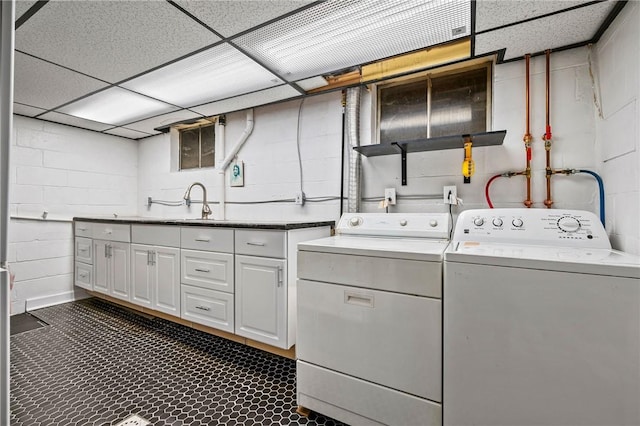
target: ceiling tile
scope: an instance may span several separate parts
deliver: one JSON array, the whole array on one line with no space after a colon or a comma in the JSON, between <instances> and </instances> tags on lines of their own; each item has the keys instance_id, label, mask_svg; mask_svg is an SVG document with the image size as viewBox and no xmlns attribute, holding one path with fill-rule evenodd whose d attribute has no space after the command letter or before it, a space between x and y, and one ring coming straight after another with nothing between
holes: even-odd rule
<instances>
[{"instance_id":1,"label":"ceiling tile","mask_svg":"<svg viewBox=\"0 0 640 426\"><path fill-rule=\"evenodd\" d=\"M60 112L82 118L94 121L105 122L116 126L168 112L178 109L177 107L140 95L118 87L113 87L80 100L59 109Z\"/></svg>"},{"instance_id":2,"label":"ceiling tile","mask_svg":"<svg viewBox=\"0 0 640 426\"><path fill-rule=\"evenodd\" d=\"M188 11L222 35L226 37L230 37L243 31L300 8L313 2L315 0L299 1L280 0L220 1L215 1L215 6L210 2L198 0L179 0L175 2Z\"/></svg>"},{"instance_id":3,"label":"ceiling tile","mask_svg":"<svg viewBox=\"0 0 640 426\"><path fill-rule=\"evenodd\" d=\"M603 2L561 13L492 31L477 35L475 41L475 54L480 55L500 50L506 48L504 60L522 57L527 53L534 53L588 41L594 36L602 23L616 4L609 2Z\"/></svg>"},{"instance_id":4,"label":"ceiling tile","mask_svg":"<svg viewBox=\"0 0 640 426\"><path fill-rule=\"evenodd\" d=\"M183 107L187 107L258 90L284 83L270 72L227 44L222 44L122 84L122 87Z\"/></svg>"},{"instance_id":5,"label":"ceiling tile","mask_svg":"<svg viewBox=\"0 0 640 426\"><path fill-rule=\"evenodd\" d=\"M37 0L19 0L15 2L15 20L17 20L27 11L34 5L36 4Z\"/></svg>"},{"instance_id":6,"label":"ceiling tile","mask_svg":"<svg viewBox=\"0 0 640 426\"><path fill-rule=\"evenodd\" d=\"M201 115L186 110L182 110L154 117L133 123L128 124L125 126L129 129L135 130L151 134L160 133L154 130L156 128L195 118L201 118Z\"/></svg>"},{"instance_id":7,"label":"ceiling tile","mask_svg":"<svg viewBox=\"0 0 640 426\"><path fill-rule=\"evenodd\" d=\"M110 82L116 82L168 62L219 40L214 34L165 1L51 1L16 31L16 49Z\"/></svg>"},{"instance_id":8,"label":"ceiling tile","mask_svg":"<svg viewBox=\"0 0 640 426\"><path fill-rule=\"evenodd\" d=\"M18 52L15 52L15 101L22 103L47 109L51 109L73 100L86 94L104 88L107 84L100 81Z\"/></svg>"},{"instance_id":9,"label":"ceiling tile","mask_svg":"<svg viewBox=\"0 0 640 426\"><path fill-rule=\"evenodd\" d=\"M508 0L484 0L476 2L476 32L479 32L509 24L533 18L562 10L582 4L585 4L583 0L576 1L558 0L553 1L543 0L522 0L518 1Z\"/></svg>"},{"instance_id":10,"label":"ceiling tile","mask_svg":"<svg viewBox=\"0 0 640 426\"><path fill-rule=\"evenodd\" d=\"M34 107L28 105L24 105L19 103L14 103L13 106L13 113L18 114L26 116L33 117L46 111L46 110L40 108Z\"/></svg>"},{"instance_id":11,"label":"ceiling tile","mask_svg":"<svg viewBox=\"0 0 640 426\"><path fill-rule=\"evenodd\" d=\"M131 139L138 139L150 136L152 135L146 133L121 127L116 128L103 132L109 134L119 136Z\"/></svg>"},{"instance_id":12,"label":"ceiling tile","mask_svg":"<svg viewBox=\"0 0 640 426\"><path fill-rule=\"evenodd\" d=\"M69 115L61 113L53 112L49 112L44 114L38 118L63 124L65 124L92 130L101 131L114 127L112 125L84 119Z\"/></svg>"},{"instance_id":13,"label":"ceiling tile","mask_svg":"<svg viewBox=\"0 0 640 426\"><path fill-rule=\"evenodd\" d=\"M385 0L355 1L329 0L244 35L233 41L279 74L290 81L327 73L430 46L470 35L470 1L448 0L433 0L429 2L422 0L391 1Z\"/></svg>"},{"instance_id":14,"label":"ceiling tile","mask_svg":"<svg viewBox=\"0 0 640 426\"><path fill-rule=\"evenodd\" d=\"M206 116L211 116L240 110L300 96L299 92L287 85L276 87L232 98L210 103L190 109Z\"/></svg>"}]
</instances>

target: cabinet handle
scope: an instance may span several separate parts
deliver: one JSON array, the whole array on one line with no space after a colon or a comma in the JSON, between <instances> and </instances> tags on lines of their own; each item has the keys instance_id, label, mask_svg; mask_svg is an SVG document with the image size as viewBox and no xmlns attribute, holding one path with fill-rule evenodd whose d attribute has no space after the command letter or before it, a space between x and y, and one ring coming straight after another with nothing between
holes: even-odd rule
<instances>
[{"instance_id":1,"label":"cabinet handle","mask_svg":"<svg viewBox=\"0 0 640 426\"><path fill-rule=\"evenodd\" d=\"M195 306L195 308L201 310L206 311L210 311L210 308L209 307L201 306Z\"/></svg>"},{"instance_id":2,"label":"cabinet handle","mask_svg":"<svg viewBox=\"0 0 640 426\"><path fill-rule=\"evenodd\" d=\"M208 238L196 238L195 241L198 242L210 242L210 239Z\"/></svg>"},{"instance_id":3,"label":"cabinet handle","mask_svg":"<svg viewBox=\"0 0 640 426\"><path fill-rule=\"evenodd\" d=\"M281 287L283 283L283 272L282 267L278 267L278 287Z\"/></svg>"},{"instance_id":4,"label":"cabinet handle","mask_svg":"<svg viewBox=\"0 0 640 426\"><path fill-rule=\"evenodd\" d=\"M84 273L79 273L79 277L84 278L88 277L87 276L87 273L86 272Z\"/></svg>"},{"instance_id":5,"label":"cabinet handle","mask_svg":"<svg viewBox=\"0 0 640 426\"><path fill-rule=\"evenodd\" d=\"M208 269L195 268L195 271L199 272L208 273L211 271Z\"/></svg>"},{"instance_id":6,"label":"cabinet handle","mask_svg":"<svg viewBox=\"0 0 640 426\"><path fill-rule=\"evenodd\" d=\"M86 228L82 228L78 227L77 229L81 231L85 231L88 229Z\"/></svg>"},{"instance_id":7,"label":"cabinet handle","mask_svg":"<svg viewBox=\"0 0 640 426\"><path fill-rule=\"evenodd\" d=\"M263 242L246 242L247 245L258 246L265 246L265 243Z\"/></svg>"},{"instance_id":8,"label":"cabinet handle","mask_svg":"<svg viewBox=\"0 0 640 426\"><path fill-rule=\"evenodd\" d=\"M147 253L147 265L150 265L151 263L151 251L148 250Z\"/></svg>"},{"instance_id":9,"label":"cabinet handle","mask_svg":"<svg viewBox=\"0 0 640 426\"><path fill-rule=\"evenodd\" d=\"M104 246L104 257L106 258L110 257L108 255L108 246L106 243Z\"/></svg>"},{"instance_id":10,"label":"cabinet handle","mask_svg":"<svg viewBox=\"0 0 640 426\"><path fill-rule=\"evenodd\" d=\"M156 253L153 251L151 251L151 264L154 265L156 264L156 258L155 260Z\"/></svg>"},{"instance_id":11,"label":"cabinet handle","mask_svg":"<svg viewBox=\"0 0 640 426\"><path fill-rule=\"evenodd\" d=\"M79 247L78 250L80 252L88 252L89 250L89 248L87 247L81 248L83 247Z\"/></svg>"},{"instance_id":12,"label":"cabinet handle","mask_svg":"<svg viewBox=\"0 0 640 426\"><path fill-rule=\"evenodd\" d=\"M111 258L112 258L113 254L113 248L111 244L109 244L108 247L108 257Z\"/></svg>"}]
</instances>

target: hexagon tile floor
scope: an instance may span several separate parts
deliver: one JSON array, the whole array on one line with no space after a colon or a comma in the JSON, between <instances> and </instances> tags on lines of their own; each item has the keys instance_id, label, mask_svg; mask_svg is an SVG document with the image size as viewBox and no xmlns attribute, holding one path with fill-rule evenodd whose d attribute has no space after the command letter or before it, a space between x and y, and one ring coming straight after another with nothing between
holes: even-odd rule
<instances>
[{"instance_id":1,"label":"hexagon tile floor","mask_svg":"<svg viewBox=\"0 0 640 426\"><path fill-rule=\"evenodd\" d=\"M135 414L155 425L342 425L337 421L312 413L308 419L295 413L295 362L290 360L157 318L149 319L98 299L88 299L37 310L33 313L51 326L11 336L11 425L35 426L40 425L115 425Z\"/></svg>"}]
</instances>

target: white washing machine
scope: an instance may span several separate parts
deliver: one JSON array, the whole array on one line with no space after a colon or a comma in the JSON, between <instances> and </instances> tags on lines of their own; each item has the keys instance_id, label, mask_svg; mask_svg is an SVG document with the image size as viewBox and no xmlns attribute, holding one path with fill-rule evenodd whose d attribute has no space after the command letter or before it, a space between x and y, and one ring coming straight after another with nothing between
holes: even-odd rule
<instances>
[{"instance_id":1,"label":"white washing machine","mask_svg":"<svg viewBox=\"0 0 640 426\"><path fill-rule=\"evenodd\" d=\"M448 243L450 219L447 214L359 214L344 214L337 225L335 236L298 244L297 383L297 396L299 405L353 425L441 425L442 347L442 308L441 304L443 255Z\"/></svg>"},{"instance_id":2,"label":"white washing machine","mask_svg":"<svg viewBox=\"0 0 640 426\"><path fill-rule=\"evenodd\" d=\"M444 332L443 420L445 425L640 425L640 258L612 250L604 229L596 216L585 211L535 209L466 210L459 216L451 244L445 255L444 278Z\"/></svg>"}]
</instances>

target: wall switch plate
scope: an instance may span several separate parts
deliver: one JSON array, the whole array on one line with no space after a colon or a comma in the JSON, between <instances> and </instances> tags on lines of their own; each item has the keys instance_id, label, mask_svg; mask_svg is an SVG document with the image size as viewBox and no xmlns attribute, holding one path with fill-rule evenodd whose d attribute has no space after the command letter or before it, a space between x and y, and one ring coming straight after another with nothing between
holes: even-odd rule
<instances>
[{"instance_id":1,"label":"wall switch plate","mask_svg":"<svg viewBox=\"0 0 640 426\"><path fill-rule=\"evenodd\" d=\"M450 204L457 205L458 203L457 193L457 189L455 185L451 186L444 186L443 189L443 200L445 204Z\"/></svg>"},{"instance_id":2,"label":"wall switch plate","mask_svg":"<svg viewBox=\"0 0 640 426\"><path fill-rule=\"evenodd\" d=\"M305 200L305 196L303 192L297 192L295 196L295 204L298 205L304 205Z\"/></svg>"},{"instance_id":3,"label":"wall switch plate","mask_svg":"<svg viewBox=\"0 0 640 426\"><path fill-rule=\"evenodd\" d=\"M386 188L385 190L385 194L384 196L389 205L395 205L396 203L396 189L394 188Z\"/></svg>"}]
</instances>

